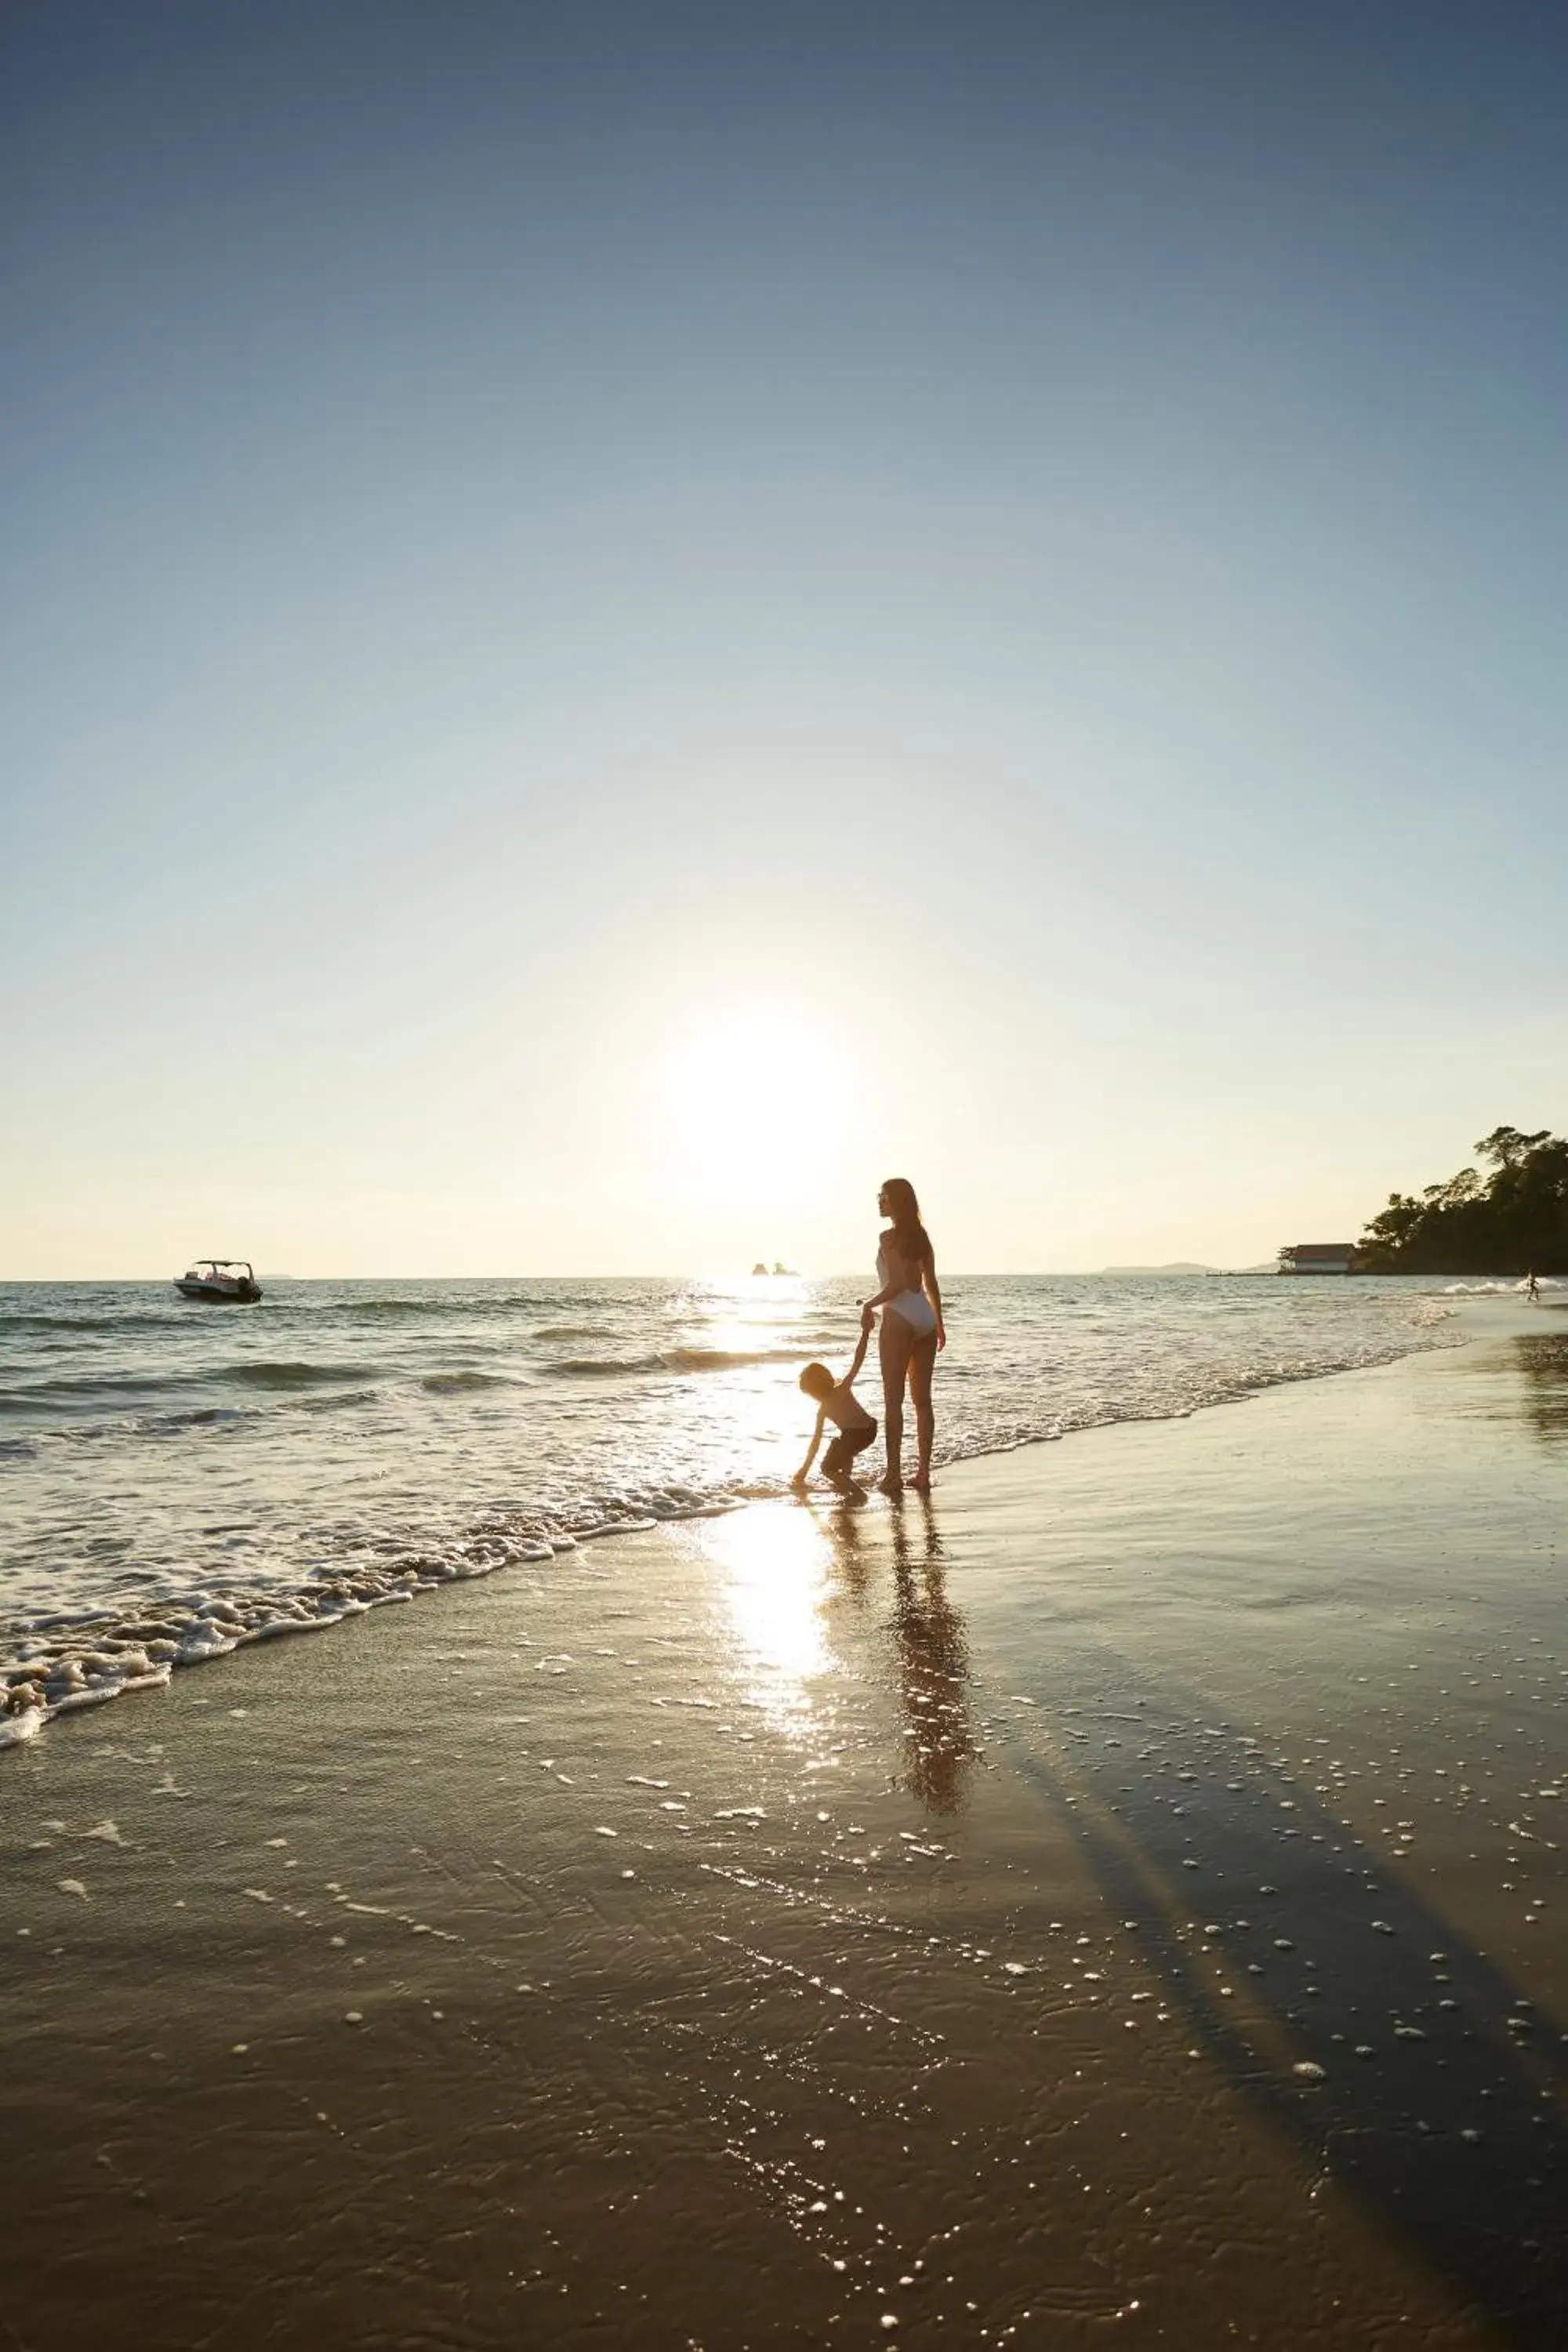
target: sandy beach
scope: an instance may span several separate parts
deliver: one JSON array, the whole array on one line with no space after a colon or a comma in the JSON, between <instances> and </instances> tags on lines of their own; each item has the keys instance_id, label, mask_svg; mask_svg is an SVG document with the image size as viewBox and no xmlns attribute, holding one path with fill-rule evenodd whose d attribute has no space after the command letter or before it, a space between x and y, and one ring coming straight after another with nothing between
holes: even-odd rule
<instances>
[{"instance_id":1,"label":"sandy beach","mask_svg":"<svg viewBox=\"0 0 1568 2352\"><path fill-rule=\"evenodd\" d=\"M1500 1303L1474 1343L1170 1422L1122 1425L949 1470L931 1507L767 1503L458 1585L288 1644L258 1645L73 1718L0 1760L7 2022L0 2315L16 2352L100 2346L738 2347L850 2343L1475 2347L1568 2341L1568 1909L1564 1897L1568 1321Z\"/></svg>"}]
</instances>

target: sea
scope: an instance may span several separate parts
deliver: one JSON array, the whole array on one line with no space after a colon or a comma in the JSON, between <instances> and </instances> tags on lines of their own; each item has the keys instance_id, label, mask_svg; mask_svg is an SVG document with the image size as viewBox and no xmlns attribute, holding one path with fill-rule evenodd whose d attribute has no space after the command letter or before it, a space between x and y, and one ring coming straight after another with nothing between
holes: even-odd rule
<instances>
[{"instance_id":1,"label":"sea","mask_svg":"<svg viewBox=\"0 0 1568 2352\"><path fill-rule=\"evenodd\" d=\"M325 1629L366 1609L522 1561L538 1563L602 1535L740 1507L785 1493L813 1425L797 1374L814 1358L840 1371L853 1353L865 1281L775 1276L686 1280L266 1281L263 1301L242 1308L185 1302L168 1283L0 1285L0 1746L27 1738L54 1716L146 1686L247 1642ZM949 1345L937 1368L937 1464L1059 1440L1089 1427L1233 1405L1270 1386L1387 1361L1458 1338L1456 1298L1438 1282L1159 1276L946 1278ZM861 1391L881 1419L874 1348Z\"/></svg>"}]
</instances>

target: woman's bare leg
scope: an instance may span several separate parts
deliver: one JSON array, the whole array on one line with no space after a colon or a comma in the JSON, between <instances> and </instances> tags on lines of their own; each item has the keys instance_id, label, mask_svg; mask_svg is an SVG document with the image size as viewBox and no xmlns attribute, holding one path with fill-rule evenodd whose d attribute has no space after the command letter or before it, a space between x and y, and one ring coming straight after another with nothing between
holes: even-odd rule
<instances>
[{"instance_id":1,"label":"woman's bare leg","mask_svg":"<svg viewBox=\"0 0 1568 2352\"><path fill-rule=\"evenodd\" d=\"M914 1405L918 1452L918 1468L912 1483L917 1492L929 1493L934 1429L934 1412L932 1400L932 1376L937 1350L935 1331L915 1341L909 1360L908 1380Z\"/></svg>"},{"instance_id":2,"label":"woman's bare leg","mask_svg":"<svg viewBox=\"0 0 1568 2352\"><path fill-rule=\"evenodd\" d=\"M879 1346L884 1393L887 1469L882 1484L883 1491L893 1492L902 1490L901 1455L903 1423L903 1397L915 1336L900 1316L889 1308L881 1313Z\"/></svg>"}]
</instances>

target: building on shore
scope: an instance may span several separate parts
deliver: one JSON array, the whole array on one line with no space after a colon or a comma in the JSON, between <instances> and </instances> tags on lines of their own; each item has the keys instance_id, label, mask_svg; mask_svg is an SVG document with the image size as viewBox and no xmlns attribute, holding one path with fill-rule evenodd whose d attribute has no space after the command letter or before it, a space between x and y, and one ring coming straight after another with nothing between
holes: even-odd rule
<instances>
[{"instance_id":1,"label":"building on shore","mask_svg":"<svg viewBox=\"0 0 1568 2352\"><path fill-rule=\"evenodd\" d=\"M1352 1269L1357 1252L1357 1244L1347 1242L1326 1244L1300 1244L1282 1246L1279 1251L1278 1271L1283 1275L1348 1275Z\"/></svg>"}]
</instances>

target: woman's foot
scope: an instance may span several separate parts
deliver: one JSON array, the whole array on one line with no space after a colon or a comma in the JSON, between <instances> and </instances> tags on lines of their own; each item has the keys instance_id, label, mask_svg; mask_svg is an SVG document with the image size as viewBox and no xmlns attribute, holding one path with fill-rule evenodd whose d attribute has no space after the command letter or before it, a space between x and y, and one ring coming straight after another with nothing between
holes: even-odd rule
<instances>
[{"instance_id":1,"label":"woman's foot","mask_svg":"<svg viewBox=\"0 0 1568 2352\"><path fill-rule=\"evenodd\" d=\"M890 1473L879 1481L879 1490L888 1496L900 1496L903 1490L903 1483L901 1478Z\"/></svg>"},{"instance_id":2,"label":"woman's foot","mask_svg":"<svg viewBox=\"0 0 1568 2352\"><path fill-rule=\"evenodd\" d=\"M931 1484L930 1471L922 1470L916 1474L910 1482L912 1491L924 1496L930 1494Z\"/></svg>"}]
</instances>

